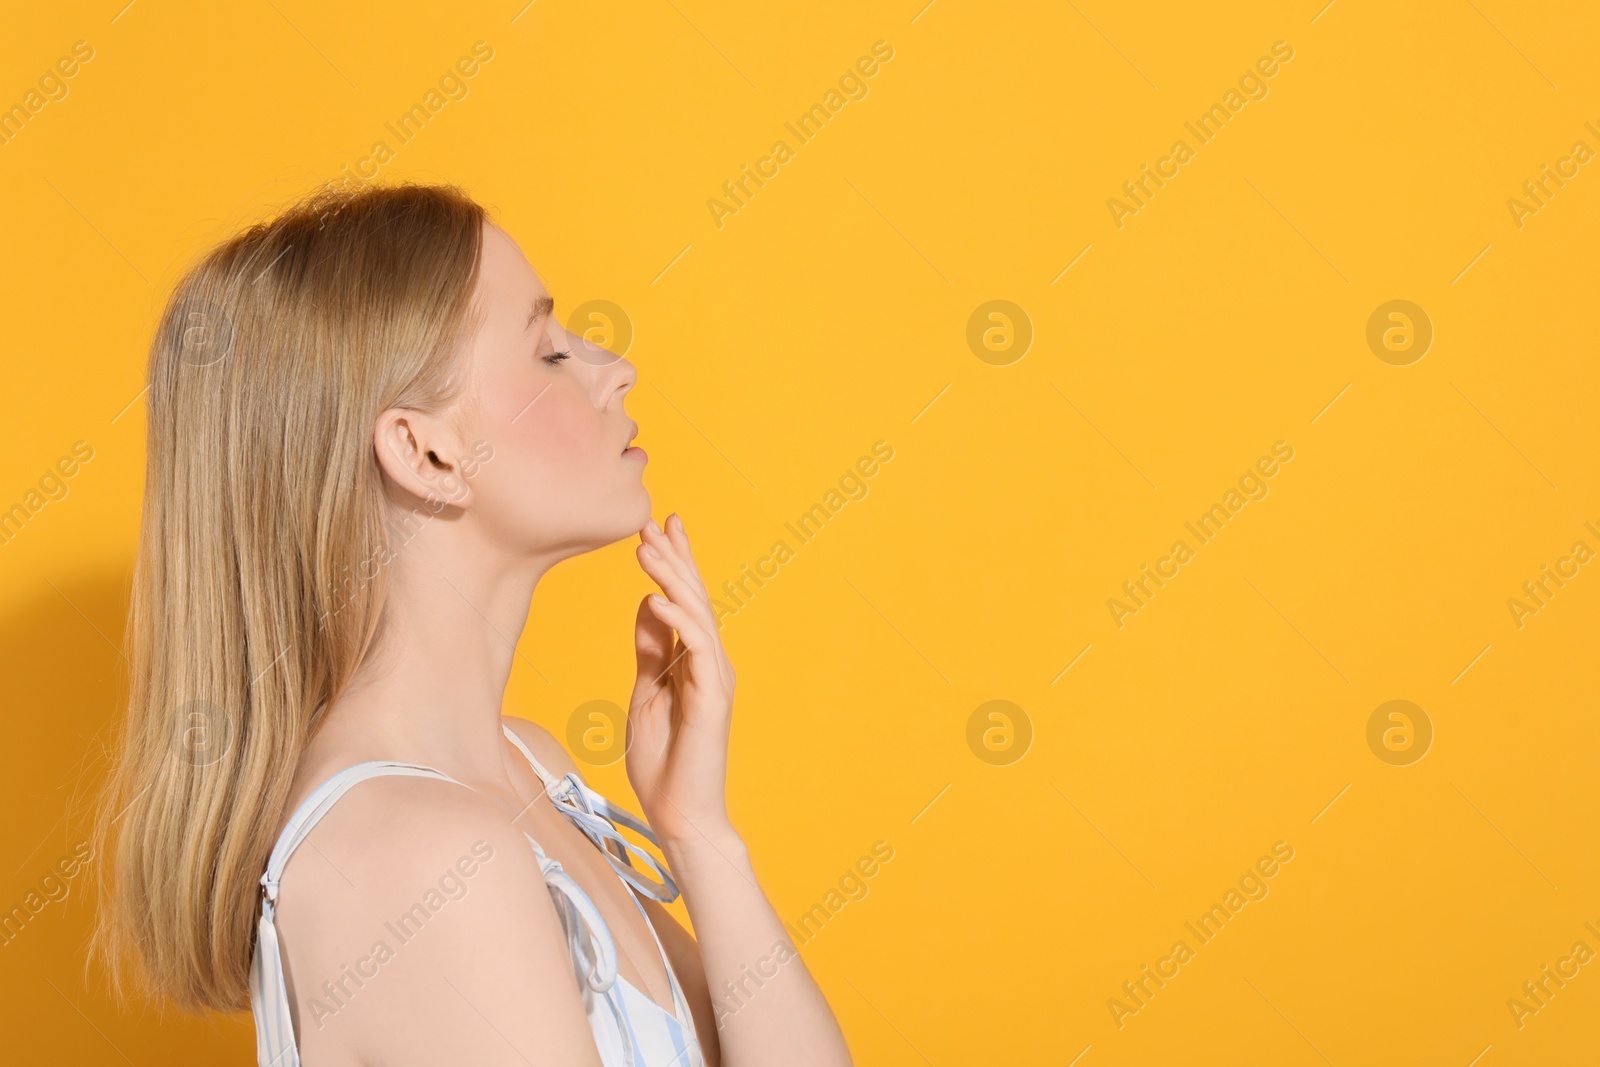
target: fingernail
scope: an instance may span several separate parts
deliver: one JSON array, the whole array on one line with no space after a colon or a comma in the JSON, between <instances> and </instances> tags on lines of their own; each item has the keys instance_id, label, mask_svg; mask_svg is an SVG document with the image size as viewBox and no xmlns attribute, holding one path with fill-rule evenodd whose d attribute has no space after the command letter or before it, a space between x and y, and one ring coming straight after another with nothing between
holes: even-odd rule
<instances>
[{"instance_id":1,"label":"fingernail","mask_svg":"<svg viewBox=\"0 0 1600 1067\"><path fill-rule=\"evenodd\" d=\"M660 553L650 545L647 544L643 546L643 551L648 558L659 560L661 557Z\"/></svg>"},{"instance_id":2,"label":"fingernail","mask_svg":"<svg viewBox=\"0 0 1600 1067\"><path fill-rule=\"evenodd\" d=\"M665 605L668 603L665 598L657 594L651 594L649 599L658 605Z\"/></svg>"},{"instance_id":3,"label":"fingernail","mask_svg":"<svg viewBox=\"0 0 1600 1067\"><path fill-rule=\"evenodd\" d=\"M686 533L681 517L676 512L670 517L669 522L674 520L680 533Z\"/></svg>"},{"instance_id":4,"label":"fingernail","mask_svg":"<svg viewBox=\"0 0 1600 1067\"><path fill-rule=\"evenodd\" d=\"M648 523L648 528L654 532L658 533L662 532L661 528L652 517Z\"/></svg>"}]
</instances>

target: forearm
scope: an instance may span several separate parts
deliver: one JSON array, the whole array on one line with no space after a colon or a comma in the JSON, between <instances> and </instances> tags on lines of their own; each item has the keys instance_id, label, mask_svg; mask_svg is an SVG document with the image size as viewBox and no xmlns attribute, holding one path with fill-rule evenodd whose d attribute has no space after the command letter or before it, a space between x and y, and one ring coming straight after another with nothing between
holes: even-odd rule
<instances>
[{"instance_id":1,"label":"forearm","mask_svg":"<svg viewBox=\"0 0 1600 1067\"><path fill-rule=\"evenodd\" d=\"M715 1012L724 1067L749 1067L793 1064L808 1067L848 1067L852 1062L837 1021L779 919L757 883L745 843L730 825L661 844L664 854L683 895L694 930Z\"/></svg>"}]
</instances>

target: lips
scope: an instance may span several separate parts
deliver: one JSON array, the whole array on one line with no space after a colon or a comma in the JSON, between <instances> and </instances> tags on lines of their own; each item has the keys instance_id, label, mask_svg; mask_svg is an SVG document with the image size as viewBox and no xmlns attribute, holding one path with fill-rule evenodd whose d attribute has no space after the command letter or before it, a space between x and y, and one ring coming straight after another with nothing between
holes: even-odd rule
<instances>
[{"instance_id":1,"label":"lips","mask_svg":"<svg viewBox=\"0 0 1600 1067\"><path fill-rule=\"evenodd\" d=\"M638 436L639 428L637 423L630 421L631 430L627 440L629 444ZM625 446L622 452L627 452L629 449Z\"/></svg>"}]
</instances>

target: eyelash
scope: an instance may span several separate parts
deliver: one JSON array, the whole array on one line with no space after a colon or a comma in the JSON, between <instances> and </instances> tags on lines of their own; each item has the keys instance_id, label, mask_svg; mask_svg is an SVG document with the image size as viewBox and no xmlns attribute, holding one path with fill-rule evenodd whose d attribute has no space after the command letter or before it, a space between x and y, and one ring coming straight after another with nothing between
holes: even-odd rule
<instances>
[{"instance_id":1,"label":"eyelash","mask_svg":"<svg viewBox=\"0 0 1600 1067\"><path fill-rule=\"evenodd\" d=\"M551 355L544 357L544 361L548 364L552 365L556 365L561 361L570 357L570 352L557 351Z\"/></svg>"}]
</instances>

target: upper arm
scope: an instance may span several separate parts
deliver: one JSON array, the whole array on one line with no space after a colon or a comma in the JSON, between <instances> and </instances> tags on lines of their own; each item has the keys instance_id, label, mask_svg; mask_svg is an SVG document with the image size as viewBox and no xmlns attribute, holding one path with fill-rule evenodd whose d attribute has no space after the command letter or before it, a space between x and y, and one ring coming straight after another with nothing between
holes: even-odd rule
<instances>
[{"instance_id":1,"label":"upper arm","mask_svg":"<svg viewBox=\"0 0 1600 1067\"><path fill-rule=\"evenodd\" d=\"M299 1050L311 1062L337 1047L365 1061L399 1065L463 1062L491 1065L555 1063L598 1067L600 1062L579 994L563 928L527 839L495 805L457 784L410 777L386 777L362 782L329 811L291 859L280 887L277 923L291 985Z\"/></svg>"}]
</instances>

